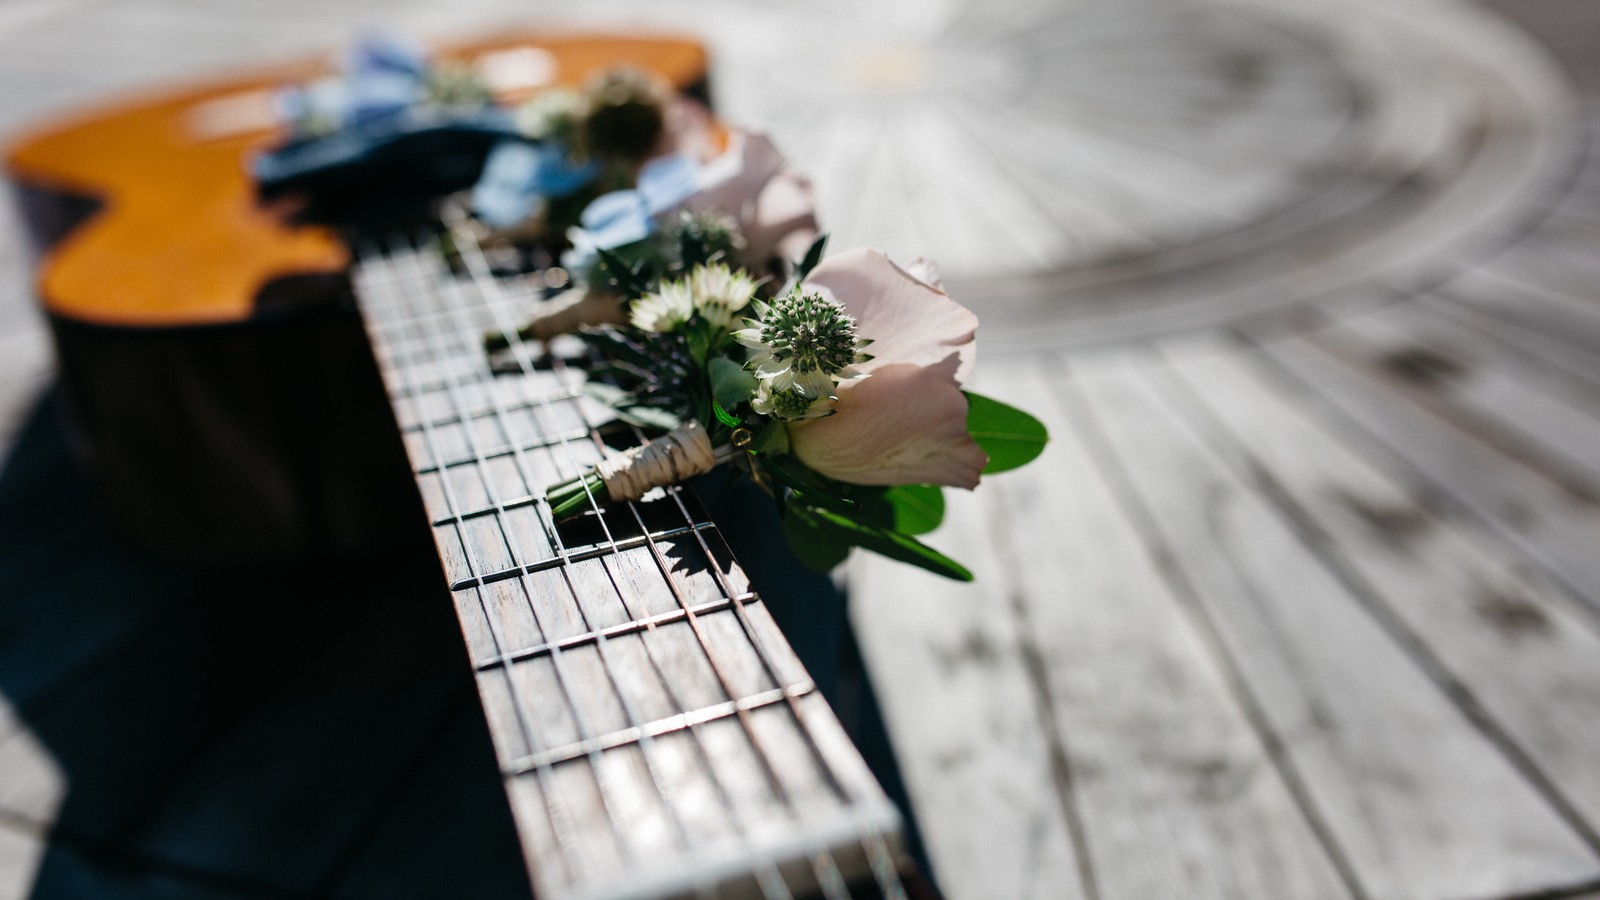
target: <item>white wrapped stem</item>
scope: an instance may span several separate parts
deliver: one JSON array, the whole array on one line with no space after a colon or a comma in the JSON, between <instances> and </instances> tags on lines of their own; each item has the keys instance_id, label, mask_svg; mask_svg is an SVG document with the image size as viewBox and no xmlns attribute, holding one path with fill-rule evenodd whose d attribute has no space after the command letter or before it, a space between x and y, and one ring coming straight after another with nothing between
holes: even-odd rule
<instances>
[{"instance_id":1,"label":"white wrapped stem","mask_svg":"<svg viewBox=\"0 0 1600 900\"><path fill-rule=\"evenodd\" d=\"M627 320L625 305L616 294L589 288L575 288L564 292L543 304L530 322L522 330L525 338L547 340L574 331L585 325L621 324Z\"/></svg>"},{"instance_id":2,"label":"white wrapped stem","mask_svg":"<svg viewBox=\"0 0 1600 900\"><path fill-rule=\"evenodd\" d=\"M674 484L710 470L716 465L715 453L708 434L698 421L690 421L665 435L599 463L595 470L604 483L610 500L619 502L639 499L652 488Z\"/></svg>"}]
</instances>

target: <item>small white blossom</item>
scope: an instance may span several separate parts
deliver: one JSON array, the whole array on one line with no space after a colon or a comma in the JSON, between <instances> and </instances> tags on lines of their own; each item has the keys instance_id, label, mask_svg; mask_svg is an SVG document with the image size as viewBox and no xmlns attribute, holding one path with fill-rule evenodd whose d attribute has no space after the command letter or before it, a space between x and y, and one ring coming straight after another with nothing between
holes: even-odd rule
<instances>
[{"instance_id":1,"label":"small white blossom","mask_svg":"<svg viewBox=\"0 0 1600 900\"><path fill-rule=\"evenodd\" d=\"M630 321L633 326L645 331L664 333L673 331L687 322L695 311L694 298L687 280L663 281L656 292L644 296L634 301L631 307Z\"/></svg>"},{"instance_id":2,"label":"small white blossom","mask_svg":"<svg viewBox=\"0 0 1600 900\"><path fill-rule=\"evenodd\" d=\"M751 400L752 409L759 414L771 416L786 421L794 421L819 418L832 415L836 397L830 394L819 396L809 396L796 389L775 389L771 382L761 380Z\"/></svg>"},{"instance_id":3,"label":"small white blossom","mask_svg":"<svg viewBox=\"0 0 1600 900\"><path fill-rule=\"evenodd\" d=\"M695 310L709 323L719 329L725 329L732 323L735 314L748 306L758 286L758 281L742 270L734 270L722 262L695 267L688 280Z\"/></svg>"},{"instance_id":4,"label":"small white blossom","mask_svg":"<svg viewBox=\"0 0 1600 900\"><path fill-rule=\"evenodd\" d=\"M746 320L748 327L734 333L734 339L751 350L747 364L760 382L753 407L758 412L786 420L814 418L830 411L839 381L858 375L853 365L869 358L861 351L865 345L856 338L855 321L840 304L821 293L795 291L767 303L756 301L752 308L759 318Z\"/></svg>"}]
</instances>

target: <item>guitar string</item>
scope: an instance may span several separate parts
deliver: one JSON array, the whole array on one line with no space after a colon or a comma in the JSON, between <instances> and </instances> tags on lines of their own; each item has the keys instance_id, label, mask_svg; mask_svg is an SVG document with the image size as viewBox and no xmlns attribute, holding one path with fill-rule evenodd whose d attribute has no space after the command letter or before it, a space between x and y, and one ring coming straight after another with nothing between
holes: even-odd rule
<instances>
[{"instance_id":1,"label":"guitar string","mask_svg":"<svg viewBox=\"0 0 1600 900\"><path fill-rule=\"evenodd\" d=\"M770 752L766 751L724 669L701 629L695 610L680 603L679 607L694 633L702 651L734 709L734 713L759 761L775 796L779 798L797 824L805 825L803 811L793 800L772 764ZM465 235L457 235L463 247L462 255L471 275L471 284L477 289L487 309L497 318L500 331L506 335L525 375L532 377L533 365L527 345L516 336L515 324L507 321L501 307L506 299L502 285L489 274L487 264L480 251ZM819 887L830 900L848 897L848 890L828 847L818 845L810 856ZM606 517L591 498L591 506L598 514L597 519L608 543L620 554L620 549ZM725 580L718 578L725 597L734 606L741 606L737 592L726 591ZM676 599L680 599L669 571L660 570L663 578ZM568 381L572 376L559 360L555 367L557 376ZM580 468L570 446L563 446L575 472ZM604 447L585 416L585 423L597 448ZM770 667L768 672L773 684L782 686L783 681ZM709 553L706 559L713 571L721 572ZM689 530L698 531L698 526L690 519ZM641 530L648 538L649 530L641 521ZM618 589L619 599L626 603L623 593ZM807 836L803 827L800 836Z\"/></svg>"},{"instance_id":2,"label":"guitar string","mask_svg":"<svg viewBox=\"0 0 1600 900\"><path fill-rule=\"evenodd\" d=\"M850 812L862 801L846 790L826 755L819 746L796 697L786 694L784 698L800 732L819 768L840 798L857 831L870 868L886 897L904 897L904 889L882 833ZM504 287L490 275L481 251L467 235L457 232L457 241L473 282L497 317L500 331L505 335L524 373L532 373L531 358L513 323L507 323L498 305L490 301L490 294L504 300ZM696 634L711 665L720 671L716 656L675 583L637 505L626 504L651 547L653 557L682 609L691 622L696 624ZM782 684L777 666L741 604L732 603L733 612L772 682ZM677 487L667 491L673 497L689 533L693 533L707 559L716 560L684 503ZM732 599L739 593L731 589L720 566L712 565L712 571L725 597ZM754 730L745 722L751 741L763 755L770 772L771 760ZM597 447L603 446L593 424L586 421ZM600 521L608 539L615 542L602 512ZM829 853L825 863L837 874L837 865ZM776 789L782 790L775 772L771 772ZM564 364L557 358L554 365L565 374ZM601 512L591 497L591 506Z\"/></svg>"},{"instance_id":3,"label":"guitar string","mask_svg":"<svg viewBox=\"0 0 1600 900\"><path fill-rule=\"evenodd\" d=\"M584 627L596 636L595 645L613 692L622 708L630 729L637 731L639 752L662 804L662 809L672 820L681 844L692 853L695 849L674 797L660 771L655 758L663 755L657 747L642 715L617 678L617 667L611 662L606 633L590 620L590 614L581 601L583 593L571 570L574 563L542 515L538 516L540 524L560 560L562 574ZM470 426L463 432L478 459L477 473L492 504L496 505L498 529L516 568L526 570L528 566L518 541L505 526L504 508L492 479L488 478L486 461ZM783 884L774 863L757 861L762 871L758 876L763 892L771 900L783 900L792 896ZM511 433L508 413L492 386L485 392L495 409L495 422L509 441ZM542 618L526 581L518 578L536 627L547 639L553 631ZM421 251L406 255L415 271L414 277L419 285L437 281L436 274L425 267ZM707 766L708 778L723 804L737 820L740 813L713 770ZM529 466L522 452L513 446L513 459L520 479L529 491L535 489ZM676 697L647 643L642 643L672 704L683 710L684 704ZM429 289L419 293L436 298L459 318L466 315L459 305ZM714 887L707 874L696 872L702 879L697 888L703 896L713 896ZM736 830L735 836L744 842L746 855L756 855L746 835ZM474 336L478 334L469 318L463 333ZM614 576L602 559L601 564L615 587ZM691 740L700 741L697 729L690 729ZM637 617L624 602L624 610L631 617ZM584 727L585 735L594 735L594 730ZM552 647L552 658L558 651Z\"/></svg>"},{"instance_id":4,"label":"guitar string","mask_svg":"<svg viewBox=\"0 0 1600 900\"><path fill-rule=\"evenodd\" d=\"M710 756L705 751L703 738L699 732L701 723L690 720L688 730L691 738L700 751L697 757L719 799L739 826L735 834L745 846L747 854L757 858L758 878L763 892L771 897L790 897L789 892L774 862L765 854L757 853L750 836L751 829L744 821L744 816L710 761ZM641 639L641 644L662 687L677 708L686 709L686 704L677 696L678 692L656 658L651 641ZM566 565L570 555L551 519L541 515L540 525ZM634 622L642 618L628 607L626 594L616 582L616 575L602 560L602 564L623 609ZM532 486L525 460L518 458L517 463L520 475L528 488ZM646 629L653 631L656 624L647 618L644 622ZM614 556L621 557L621 550L612 542ZM487 309L488 294L479 291ZM731 701L738 699L730 694Z\"/></svg>"},{"instance_id":5,"label":"guitar string","mask_svg":"<svg viewBox=\"0 0 1600 900\"><path fill-rule=\"evenodd\" d=\"M846 813L853 821L870 869L885 900L905 900L905 888L891 853L880 828L850 813L855 804L868 802L866 797L853 797L837 774L816 741L812 726L808 725L798 697L788 696L790 711L810 747L812 755L846 803ZM770 667L770 657L746 611L740 608L735 613L748 637ZM686 521L692 518L678 490L669 492ZM712 554L703 536L697 529L693 534L708 557ZM725 594L729 591L724 574L718 568L713 570Z\"/></svg>"},{"instance_id":6,"label":"guitar string","mask_svg":"<svg viewBox=\"0 0 1600 900\"><path fill-rule=\"evenodd\" d=\"M902 892L892 858L888 852L882 834L869 828L865 830L868 837L863 843L874 876L880 883L886 896L899 896ZM701 549L709 558L713 556L703 537L694 526L692 519L688 515L686 507L682 507L682 500L678 499L680 510L684 515L690 527L682 530L687 531L696 531L696 539L702 544ZM734 592L726 586L726 578L719 568L713 568L716 577L726 596L732 597ZM819 758L819 762L824 766L824 774L837 784L837 780L828 766L827 760ZM759 639L747 621L744 625L755 643L759 645ZM426 313L414 317L418 320L435 318L436 314ZM660 558L658 549L652 548L657 555L658 566L665 562ZM640 518L641 529L648 537L648 530ZM668 580L669 587L675 587L669 576L663 573ZM797 718L802 715L797 707L794 711ZM784 698L793 702L794 696L788 696ZM770 669L771 663L769 659L764 661ZM806 732L805 737L810 740L812 736ZM639 513L635 510L636 518ZM765 650L758 646L758 650ZM668 529L674 531L678 529ZM710 662L715 663L714 659Z\"/></svg>"},{"instance_id":7,"label":"guitar string","mask_svg":"<svg viewBox=\"0 0 1600 900\"><path fill-rule=\"evenodd\" d=\"M629 698L615 675L616 668L608 664L606 670L614 692L625 708L631 727L639 732L640 751L656 780L665 808L676 817L678 804L669 796L648 757L658 754L642 715L632 711ZM539 516L540 526L558 556L568 589L573 597L584 625L595 637L596 648L603 658L608 637L602 629L590 622L581 602L582 593L570 570L574 562L545 516ZM791 896L770 860L758 861L763 892L772 898L786 898ZM719 799L735 820L741 819L740 812L712 767L706 766L706 775ZM685 709L686 705L676 695L647 642L640 641L662 686L677 709ZM502 431L510 436L509 414L493 389L487 391ZM524 487L533 490L530 467L522 453L513 451L514 463ZM601 563L623 603L623 609L634 621L639 618L626 604L624 593L616 588L615 577L602 559ZM745 844L746 856L757 856L747 834L735 830L735 837ZM422 268L421 256L413 256L421 278L429 278L429 273ZM698 746L702 741L697 728L690 727L689 735ZM516 541L501 530L515 558L520 556L513 546ZM460 318L464 313L459 304L444 304ZM530 593L528 597L530 612L538 619L536 605ZM522 559L514 558L518 568L527 569ZM494 486L486 480L485 486L493 496ZM686 849L692 850L685 831L684 840ZM467 333L476 335L469 319ZM548 629L541 627L541 632L548 634ZM700 758L706 757L702 746Z\"/></svg>"},{"instance_id":8,"label":"guitar string","mask_svg":"<svg viewBox=\"0 0 1600 900\"><path fill-rule=\"evenodd\" d=\"M572 840L579 832L559 793L553 790L554 766L546 764L535 769L536 782L545 801L543 805L550 822L552 837L562 850L559 861L571 881L574 866L582 857ZM391 308L398 312L399 279L391 274L388 280L371 277L382 272L386 263L378 252L368 252L358 270L364 288L387 287ZM481 610L497 654L505 653L506 643L495 617L491 614L476 561L466 552L465 560ZM513 700L513 712L524 739L531 748L540 743L525 712L533 707L523 700L512 671L508 666L502 671L506 686ZM421 421L431 460L439 459L439 442L430 422L424 416ZM440 485L447 509L454 514L460 506L447 477L440 477ZM629 852L613 814L607 805L606 813L616 837L619 853ZM416 403L421 404L408 369L399 373L404 380L406 394ZM556 678L569 702L574 702L563 671L553 662ZM378 311L373 290L362 290L364 305L368 310ZM465 551L469 543L459 519L454 524L456 536ZM590 758L590 766L598 766L597 751ZM582 718L574 703L575 716ZM436 365L443 365L439 360L431 360ZM605 799L603 791L600 798L604 806Z\"/></svg>"}]
</instances>

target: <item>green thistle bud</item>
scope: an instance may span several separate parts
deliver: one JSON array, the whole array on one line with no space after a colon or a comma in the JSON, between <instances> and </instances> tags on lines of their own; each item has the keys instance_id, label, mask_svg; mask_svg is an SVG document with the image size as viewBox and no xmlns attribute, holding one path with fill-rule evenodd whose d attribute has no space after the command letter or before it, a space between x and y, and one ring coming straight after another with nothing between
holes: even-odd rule
<instances>
[{"instance_id":1,"label":"green thistle bud","mask_svg":"<svg viewBox=\"0 0 1600 900\"><path fill-rule=\"evenodd\" d=\"M664 92L650 77L636 70L619 69L607 72L588 89L589 111L583 126L582 138L587 152L595 156L637 162L646 158L655 149L664 131L666 99Z\"/></svg>"},{"instance_id":2,"label":"green thistle bud","mask_svg":"<svg viewBox=\"0 0 1600 900\"><path fill-rule=\"evenodd\" d=\"M802 293L798 290L771 301L760 323L761 342L771 348L776 359L791 366L800 376L814 371L833 376L856 361L857 343L855 322L838 303L817 293Z\"/></svg>"},{"instance_id":3,"label":"green thistle bud","mask_svg":"<svg viewBox=\"0 0 1600 900\"><path fill-rule=\"evenodd\" d=\"M756 301L750 305L758 318L745 320L748 327L734 333L735 340L752 350L747 367L753 370L763 387L757 411L788 419L826 415L839 380L857 376L851 365L864 361L855 321L839 303L820 293L805 292L798 288L769 302Z\"/></svg>"}]
</instances>

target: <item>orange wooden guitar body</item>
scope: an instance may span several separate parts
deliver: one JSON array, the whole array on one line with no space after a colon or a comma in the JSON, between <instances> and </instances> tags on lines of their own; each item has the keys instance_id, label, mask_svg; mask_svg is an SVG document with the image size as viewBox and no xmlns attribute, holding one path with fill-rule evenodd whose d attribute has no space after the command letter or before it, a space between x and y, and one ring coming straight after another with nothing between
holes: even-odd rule
<instances>
[{"instance_id":1,"label":"orange wooden guitar body","mask_svg":"<svg viewBox=\"0 0 1600 900\"><path fill-rule=\"evenodd\" d=\"M368 545L417 520L398 439L349 289L349 251L330 229L289 225L278 210L258 206L246 161L278 138L268 114L273 90L325 72L321 63L302 63L111 106L41 128L10 143L5 162L36 252L36 289L56 336L64 400L80 451L112 517L144 545L193 557L266 557ZM542 36L489 41L440 50L444 58L482 60L489 55L534 62L541 83L578 85L607 68L625 64L655 72L683 91L704 87L706 55L696 42L601 36Z\"/></svg>"}]
</instances>

